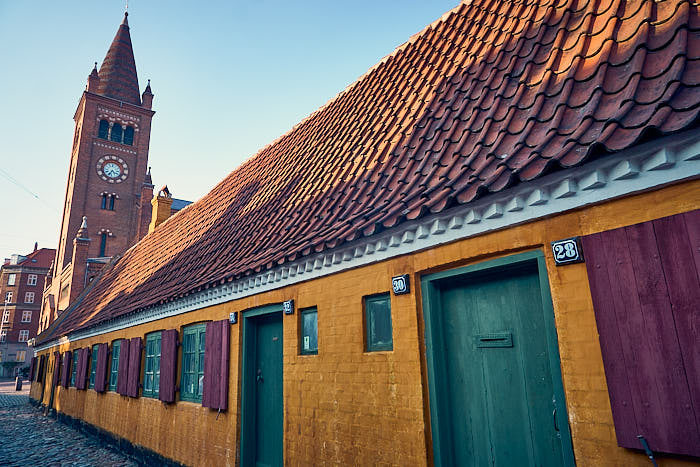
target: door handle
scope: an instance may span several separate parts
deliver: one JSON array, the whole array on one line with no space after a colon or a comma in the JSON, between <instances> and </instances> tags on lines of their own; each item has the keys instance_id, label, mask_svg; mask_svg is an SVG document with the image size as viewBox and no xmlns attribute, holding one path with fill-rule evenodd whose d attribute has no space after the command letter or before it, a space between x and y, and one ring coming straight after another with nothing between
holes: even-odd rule
<instances>
[{"instance_id":1,"label":"door handle","mask_svg":"<svg viewBox=\"0 0 700 467\"><path fill-rule=\"evenodd\" d=\"M263 382L262 372L261 369L259 369L257 370L256 381L261 382Z\"/></svg>"},{"instance_id":2,"label":"door handle","mask_svg":"<svg viewBox=\"0 0 700 467\"><path fill-rule=\"evenodd\" d=\"M555 431L559 432L558 424L557 422L556 415L557 411L556 406L553 411L553 422Z\"/></svg>"}]
</instances>

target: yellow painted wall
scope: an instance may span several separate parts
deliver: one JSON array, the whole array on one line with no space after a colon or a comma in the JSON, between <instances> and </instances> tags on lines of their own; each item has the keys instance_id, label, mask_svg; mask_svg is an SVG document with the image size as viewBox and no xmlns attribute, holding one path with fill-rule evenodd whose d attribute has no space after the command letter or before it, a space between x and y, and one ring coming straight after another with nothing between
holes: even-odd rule
<instances>
[{"instance_id":1,"label":"yellow painted wall","mask_svg":"<svg viewBox=\"0 0 700 467\"><path fill-rule=\"evenodd\" d=\"M318 307L318 356L298 356L298 314L284 317L284 449L286 464L425 465L431 458L422 316L418 280L422 274L479 262L522 251L540 249L545 253L559 342L561 366L577 465L645 466L650 464L645 455L617 447L585 264L555 267L549 246L550 241L612 229L700 208L700 181L692 181L446 245L158 321L62 346L61 351L121 338L142 337L150 331L175 328L200 321L228 318L227 314L294 298L297 308ZM186 401L167 406L149 397L134 399L110 393L57 388L56 408L178 461L193 465L235 465L238 454L240 393L239 384L241 325L231 326L229 409L216 420L216 412ZM394 346L393 352L364 353L362 296L389 291L391 276L411 272L411 294L391 297ZM660 457L659 466L686 465L689 461ZM38 383L32 384L31 397L38 398L41 391ZM47 403L51 391L47 389L43 403ZM50 384L50 371L45 380Z\"/></svg>"}]
</instances>

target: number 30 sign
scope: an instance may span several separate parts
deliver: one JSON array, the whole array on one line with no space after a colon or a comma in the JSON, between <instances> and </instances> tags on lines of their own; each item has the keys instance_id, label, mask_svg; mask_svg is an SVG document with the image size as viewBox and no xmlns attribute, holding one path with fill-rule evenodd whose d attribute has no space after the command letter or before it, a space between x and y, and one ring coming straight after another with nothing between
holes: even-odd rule
<instances>
[{"instance_id":1,"label":"number 30 sign","mask_svg":"<svg viewBox=\"0 0 700 467\"><path fill-rule=\"evenodd\" d=\"M584 260L579 237L573 237L571 238L555 241L551 243L554 258L556 266L584 262Z\"/></svg>"}]
</instances>

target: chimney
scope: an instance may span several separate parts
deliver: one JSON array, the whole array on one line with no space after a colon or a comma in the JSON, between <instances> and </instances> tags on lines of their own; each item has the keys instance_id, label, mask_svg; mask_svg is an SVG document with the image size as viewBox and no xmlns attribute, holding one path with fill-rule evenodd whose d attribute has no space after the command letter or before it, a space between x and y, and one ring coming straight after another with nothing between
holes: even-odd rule
<instances>
[{"instance_id":1,"label":"chimney","mask_svg":"<svg viewBox=\"0 0 700 467\"><path fill-rule=\"evenodd\" d=\"M75 298L81 293L85 286L86 280L88 249L91 241L89 237L87 226L87 218L83 216L82 224L73 242L74 246L72 260L72 273L70 283L70 294L69 303L72 303Z\"/></svg>"},{"instance_id":2,"label":"chimney","mask_svg":"<svg viewBox=\"0 0 700 467\"><path fill-rule=\"evenodd\" d=\"M162 187L156 196L152 199L151 203L153 207L152 210L151 221L148 232L149 234L154 231L156 227L169 218L171 213L172 197L166 185Z\"/></svg>"}]
</instances>

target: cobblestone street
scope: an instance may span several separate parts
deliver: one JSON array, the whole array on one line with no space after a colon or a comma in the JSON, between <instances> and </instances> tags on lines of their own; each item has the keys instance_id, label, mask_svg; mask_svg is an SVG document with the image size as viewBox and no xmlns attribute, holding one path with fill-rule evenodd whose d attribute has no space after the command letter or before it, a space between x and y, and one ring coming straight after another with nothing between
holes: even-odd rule
<instances>
[{"instance_id":1,"label":"cobblestone street","mask_svg":"<svg viewBox=\"0 0 700 467\"><path fill-rule=\"evenodd\" d=\"M24 382L22 391L18 392L14 391L14 381L2 380L0 384L0 465L5 466L134 466L139 465L113 450L101 446L98 439L80 432L57 421L53 418L43 416L39 409L29 404L28 397L28 381Z\"/></svg>"}]
</instances>

